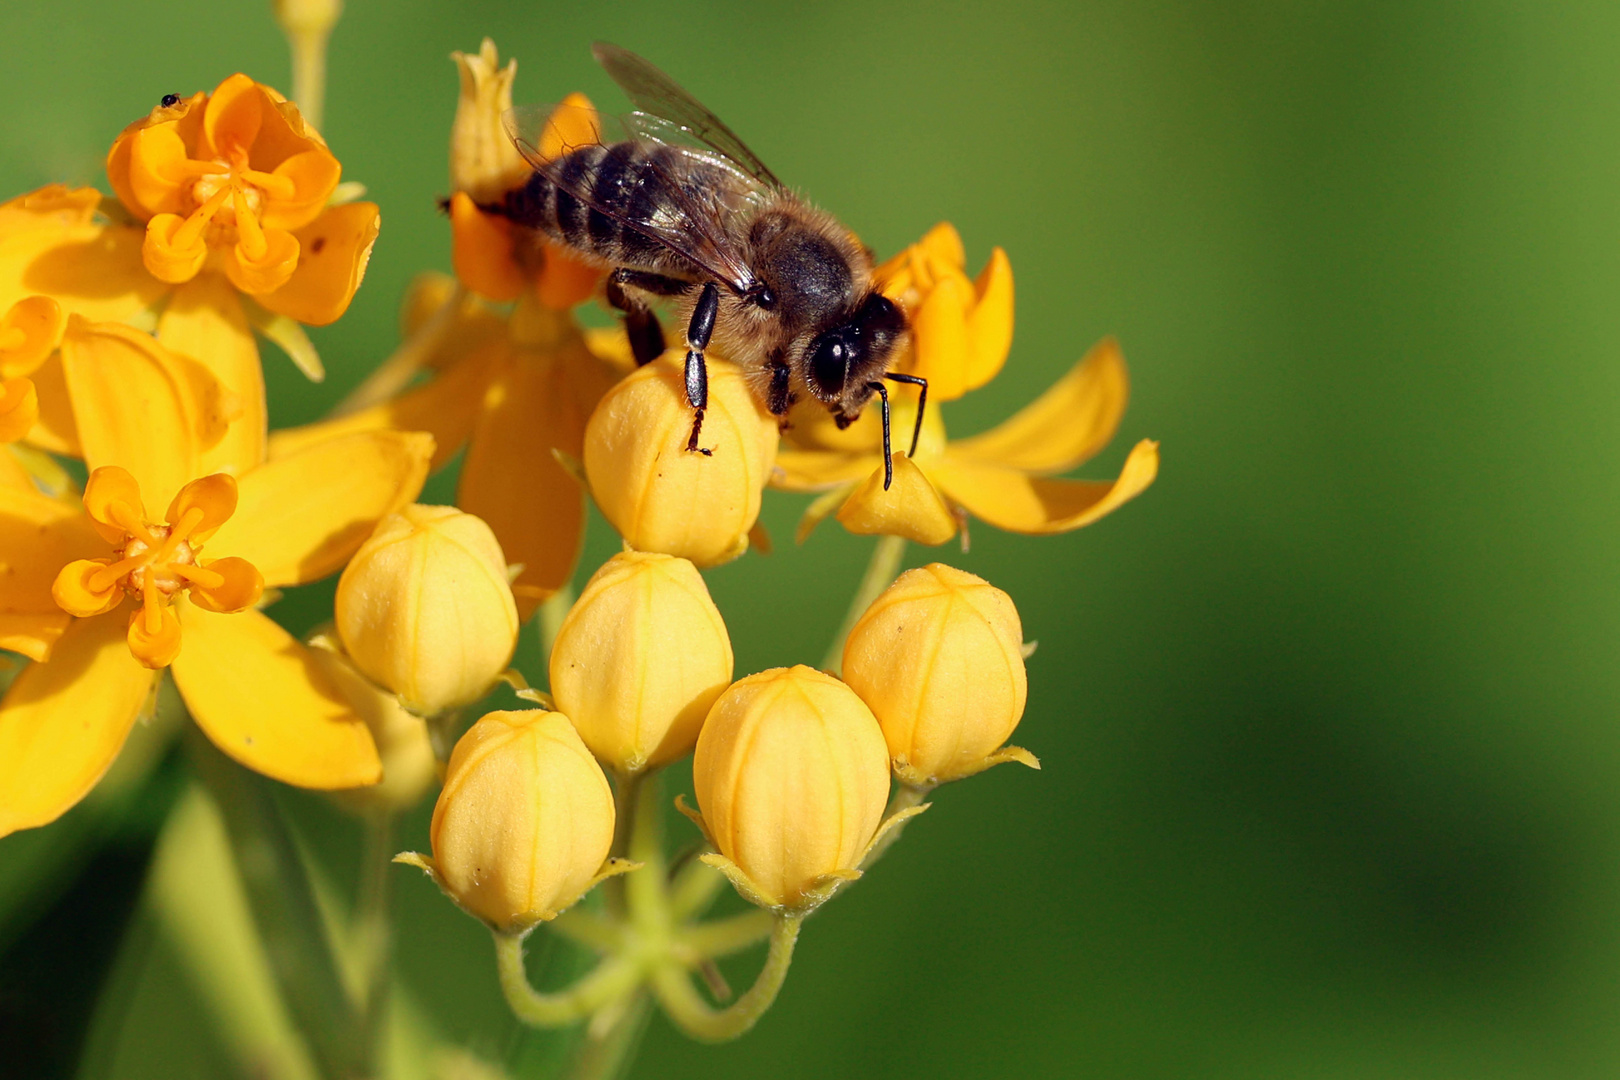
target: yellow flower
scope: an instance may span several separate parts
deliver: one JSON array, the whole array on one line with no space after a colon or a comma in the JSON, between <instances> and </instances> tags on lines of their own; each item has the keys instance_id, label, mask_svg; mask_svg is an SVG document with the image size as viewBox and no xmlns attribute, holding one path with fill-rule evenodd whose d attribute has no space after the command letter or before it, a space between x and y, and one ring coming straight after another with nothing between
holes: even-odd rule
<instances>
[{"instance_id":1,"label":"yellow flower","mask_svg":"<svg viewBox=\"0 0 1620 1080\"><path fill-rule=\"evenodd\" d=\"M966 439L948 440L931 390L915 460L905 454L916 413L914 404L897 402L892 427L895 433L894 482L886 492L877 410L869 407L858 421L834 440L801 433L801 446L815 438L822 445L809 449L783 449L777 456L772 485L788 490L825 492L806 512L799 529L800 540L833 511L849 531L862 534L890 533L928 544L941 544L953 537L967 514L1009 531L1039 536L1072 530L1098 520L1149 487L1158 472L1158 443L1147 439L1136 443L1115 482L1055 478L1095 455L1110 441L1124 412L1128 386L1123 360L1115 342L1106 339L1045 393L996 428Z\"/></svg>"},{"instance_id":2,"label":"yellow flower","mask_svg":"<svg viewBox=\"0 0 1620 1080\"><path fill-rule=\"evenodd\" d=\"M487 713L462 736L452 753L430 827L433 859L409 852L395 859L422 868L465 910L501 931L518 931L555 916L572 905L606 873L616 869L606 864L616 824L613 797L605 776L564 715L539 709Z\"/></svg>"},{"instance_id":3,"label":"yellow flower","mask_svg":"<svg viewBox=\"0 0 1620 1080\"><path fill-rule=\"evenodd\" d=\"M502 115L510 106L515 63L499 68L493 43L486 40L478 55L453 54L461 75L461 94L451 140L452 261L461 285L487 302L517 301L509 316L479 301L463 302L444 279L425 278L406 300L406 335L411 342L425 342L419 362L435 370L435 378L395 398L325 422L275 434L272 453L278 455L341 432L387 428L429 431L439 443L435 468L466 444L456 503L489 523L511 563L522 568L513 585L520 618L526 621L538 605L571 580L583 541L586 496L575 478L555 457L553 451L581 460L585 423L601 397L631 364L597 334L587 338L566 311L595 294L602 271L571 258L565 251L478 208L481 202L496 201L529 175L505 131ZM595 137L596 114L583 95L570 95L549 127L541 150L554 153L566 141Z\"/></svg>"},{"instance_id":4,"label":"yellow flower","mask_svg":"<svg viewBox=\"0 0 1620 1080\"><path fill-rule=\"evenodd\" d=\"M365 726L299 643L260 612L249 609L261 588L305 583L337 571L380 519L412 500L423 481L432 444L426 436L386 433L358 434L264 465L236 461L239 478L202 472L203 446L220 428L207 411L219 389L197 365L169 353L151 337L127 327L69 319L60 361L92 479L79 510L22 482L0 485L0 548L8 556L0 582L0 645L34 658L0 701L0 835L53 820L91 789L115 757L166 663L190 712L209 737L231 757L268 776L306 787L339 788L377 781L377 752ZM160 521L145 508L168 507Z\"/></svg>"},{"instance_id":5,"label":"yellow flower","mask_svg":"<svg viewBox=\"0 0 1620 1080\"><path fill-rule=\"evenodd\" d=\"M591 579L559 628L550 660L550 689L558 709L567 715L597 758L619 773L628 774L665 765L691 752L706 714L732 678L733 654L725 624L696 568L687 560L665 555L627 551L612 557Z\"/></svg>"},{"instance_id":6,"label":"yellow flower","mask_svg":"<svg viewBox=\"0 0 1620 1080\"><path fill-rule=\"evenodd\" d=\"M213 91L157 107L118 136L107 158L108 177L119 198L106 201L95 189L50 185L0 205L0 309L35 293L49 296L70 313L95 321L123 321L156 310L156 335L166 348L194 359L224 387L216 407L229 427L204 453L206 471L231 471L230 461L259 461L266 441L266 410L255 328L288 346L309 374L319 376L318 363L296 323L326 324L343 314L360 283L378 230L378 208L366 201L327 207L341 169L319 136L278 92L236 74ZM28 440L48 451L82 457L79 436L60 388L60 366L54 356L38 371L41 417Z\"/></svg>"},{"instance_id":7,"label":"yellow flower","mask_svg":"<svg viewBox=\"0 0 1620 1080\"><path fill-rule=\"evenodd\" d=\"M1034 757L1016 747L1002 748L1022 716L1027 696L1021 621L1010 596L974 575L938 563L905 572L874 601L852 629L845 645L841 670L844 680L872 710L883 730L895 774L904 783L924 788L968 776L1010 758L1035 765Z\"/></svg>"},{"instance_id":8,"label":"yellow flower","mask_svg":"<svg viewBox=\"0 0 1620 1080\"><path fill-rule=\"evenodd\" d=\"M762 491L778 441L778 425L760 409L737 366L711 357L708 362L708 406L700 440L708 453L686 451L693 415L684 390L683 351L677 349L640 368L609 390L591 417L585 433L584 467L596 504L633 549L677 555L705 568L734 559L746 550L759 513Z\"/></svg>"},{"instance_id":9,"label":"yellow flower","mask_svg":"<svg viewBox=\"0 0 1620 1080\"><path fill-rule=\"evenodd\" d=\"M510 661L520 628L502 551L489 527L475 516L450 507L412 505L383 520L350 561L339 581L334 607L337 632L354 664L374 681L396 693L408 709L426 716L469 704L483 696Z\"/></svg>"},{"instance_id":10,"label":"yellow flower","mask_svg":"<svg viewBox=\"0 0 1620 1080\"><path fill-rule=\"evenodd\" d=\"M767 906L791 909L807 904L832 880L853 876L881 821L889 790L888 758L881 730L869 709L853 691L833 677L801 665L769 670L737 681L719 697L704 723L693 762L693 783L705 827L720 854L737 868L754 900Z\"/></svg>"},{"instance_id":11,"label":"yellow flower","mask_svg":"<svg viewBox=\"0 0 1620 1080\"><path fill-rule=\"evenodd\" d=\"M925 234L921 241L878 267L873 273L883 292L905 309L911 326L910 345L894 369L928 378L930 401L942 402L956 399L991 380L1002 368L1011 345L1013 326L1013 283L1010 264L1003 249L996 247L978 277L970 282L965 273L965 254L959 234L949 223L941 223Z\"/></svg>"}]
</instances>

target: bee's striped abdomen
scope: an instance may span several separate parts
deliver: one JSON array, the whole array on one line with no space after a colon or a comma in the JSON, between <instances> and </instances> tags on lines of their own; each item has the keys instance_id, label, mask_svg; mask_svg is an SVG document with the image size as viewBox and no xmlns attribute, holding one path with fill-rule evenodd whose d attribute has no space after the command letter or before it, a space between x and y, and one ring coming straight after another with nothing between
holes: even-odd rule
<instances>
[{"instance_id":1,"label":"bee's striped abdomen","mask_svg":"<svg viewBox=\"0 0 1620 1080\"><path fill-rule=\"evenodd\" d=\"M698 274L698 268L683 256L639 230L638 225L658 234L670 232L682 204L679 189L701 188L707 178L696 174L705 168L677 150L655 143L629 141L608 145L590 145L571 152L532 174L525 186L509 194L500 210L516 223L540 230L557 242L615 266L637 268L688 279Z\"/></svg>"}]
</instances>

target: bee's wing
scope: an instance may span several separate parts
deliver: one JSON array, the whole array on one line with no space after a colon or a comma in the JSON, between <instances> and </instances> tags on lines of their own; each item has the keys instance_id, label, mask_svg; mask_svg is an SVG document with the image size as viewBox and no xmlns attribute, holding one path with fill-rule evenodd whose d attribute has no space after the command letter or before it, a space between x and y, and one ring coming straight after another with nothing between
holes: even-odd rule
<instances>
[{"instance_id":1,"label":"bee's wing","mask_svg":"<svg viewBox=\"0 0 1620 1080\"><path fill-rule=\"evenodd\" d=\"M627 95L639 111L626 120L633 128L633 117L644 116L658 120L687 134L731 162L734 167L772 188L782 188L781 182L730 128L662 71L637 54L610 43L598 41L592 47L594 57ZM667 142L668 138L650 130L645 136Z\"/></svg>"},{"instance_id":2,"label":"bee's wing","mask_svg":"<svg viewBox=\"0 0 1620 1080\"><path fill-rule=\"evenodd\" d=\"M757 280L730 238L727 222L751 202L761 197L764 189L750 178L739 174L735 165L713 153L674 144L680 169L671 170L650 159L644 162L647 173L641 184L653 187L639 203L656 208L656 212L643 218L607 206L567 166L567 155L589 144L608 145L652 141L622 129L630 126L612 118L599 118L593 110L581 110L579 115L569 115L566 106L527 106L509 110L504 117L509 136L529 164L560 189L594 211L688 259L705 272L741 293L754 286ZM725 169L736 181L728 185L695 183L684 166Z\"/></svg>"}]
</instances>

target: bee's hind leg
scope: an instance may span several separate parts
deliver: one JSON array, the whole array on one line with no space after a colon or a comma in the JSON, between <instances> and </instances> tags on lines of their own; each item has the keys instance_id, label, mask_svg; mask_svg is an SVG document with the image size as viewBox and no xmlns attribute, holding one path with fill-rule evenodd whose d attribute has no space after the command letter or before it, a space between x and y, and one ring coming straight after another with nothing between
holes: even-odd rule
<instances>
[{"instance_id":1,"label":"bee's hind leg","mask_svg":"<svg viewBox=\"0 0 1620 1080\"><path fill-rule=\"evenodd\" d=\"M608 277L605 288L605 298L612 307L623 313L623 320L632 355L639 368L660 356L666 347L662 328L655 312L645 303L627 293L623 286L636 283L630 278L631 271L617 270Z\"/></svg>"},{"instance_id":2,"label":"bee's hind leg","mask_svg":"<svg viewBox=\"0 0 1620 1080\"><path fill-rule=\"evenodd\" d=\"M712 335L718 308L719 293L717 285L712 281L705 284L693 311L687 334L688 349L685 360L684 379L688 400L694 411L693 424L686 447L688 451L711 455L713 450L699 447L698 442L707 405L708 383L704 352Z\"/></svg>"}]
</instances>

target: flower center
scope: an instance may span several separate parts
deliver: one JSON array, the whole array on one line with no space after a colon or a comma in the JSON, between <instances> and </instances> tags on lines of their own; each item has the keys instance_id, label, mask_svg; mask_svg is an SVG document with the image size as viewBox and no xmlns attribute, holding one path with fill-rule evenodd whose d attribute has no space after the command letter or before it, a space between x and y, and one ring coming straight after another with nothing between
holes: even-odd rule
<instances>
[{"instance_id":1,"label":"flower center","mask_svg":"<svg viewBox=\"0 0 1620 1080\"><path fill-rule=\"evenodd\" d=\"M246 148L235 146L227 149L225 157L212 160L187 160L183 166L186 173L196 177L189 190L194 208L170 241L177 247L189 247L202 240L215 247L241 245L245 254L252 259L262 258L268 248L260 218L265 205L272 198L291 198L296 192L296 185L291 178L251 169Z\"/></svg>"},{"instance_id":2,"label":"flower center","mask_svg":"<svg viewBox=\"0 0 1620 1080\"><path fill-rule=\"evenodd\" d=\"M204 519L203 511L193 506L173 525L147 523L124 502L114 502L108 506L109 515L126 531L125 543L115 550L113 560L87 577L87 584L93 592L104 593L116 587L138 602L148 604L167 601L176 593L197 584L207 588L223 584L223 575L198 565L199 546L188 542L188 537Z\"/></svg>"}]
</instances>

